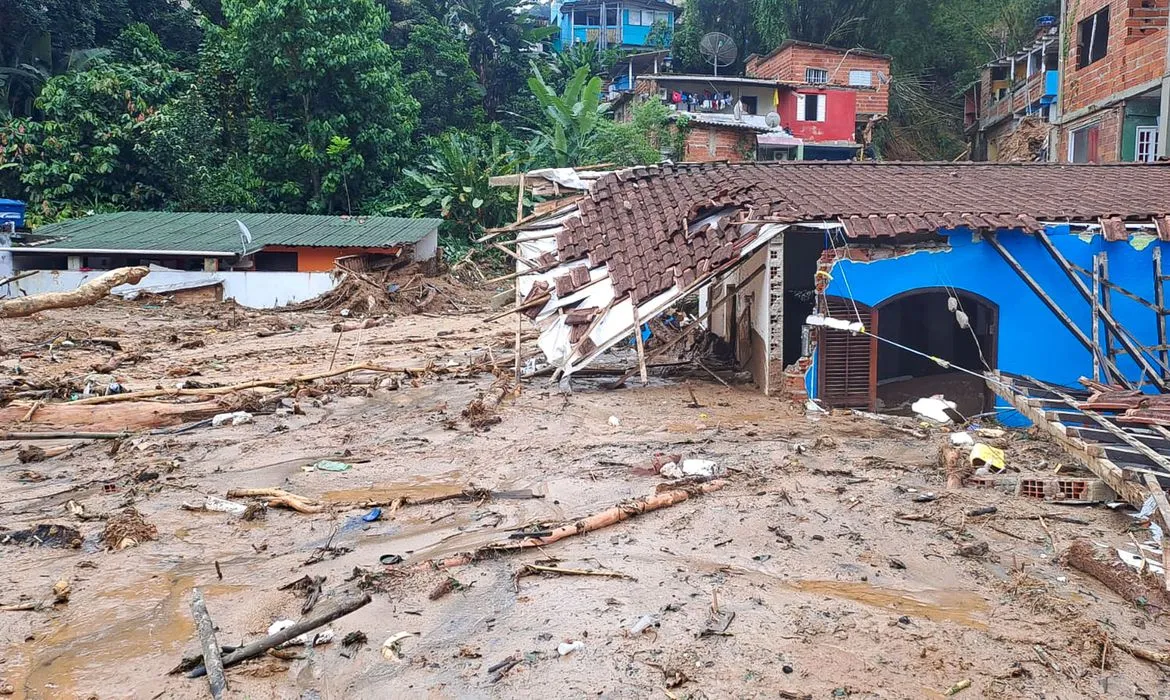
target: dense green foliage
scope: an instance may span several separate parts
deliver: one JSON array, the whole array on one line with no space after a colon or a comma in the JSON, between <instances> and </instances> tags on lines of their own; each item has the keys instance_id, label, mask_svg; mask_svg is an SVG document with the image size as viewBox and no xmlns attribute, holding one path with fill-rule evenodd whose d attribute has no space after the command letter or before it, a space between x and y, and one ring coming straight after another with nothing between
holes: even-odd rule
<instances>
[{"instance_id":1,"label":"dense green foliage","mask_svg":"<svg viewBox=\"0 0 1170 700\"><path fill-rule=\"evenodd\" d=\"M539 25L523 0L91 0L3 0L0 4L0 196L27 199L37 223L99 210L145 208L343 213L403 213L444 216L447 246L457 246L516 215L515 192L487 186L489 177L531 167L647 163L680 154L685 123L656 100L633 107L631 120L615 123L601 99L601 75L620 59L619 52L582 44L556 55L546 43L556 30ZM953 158L962 152L959 97L984 62L1008 52L1028 36L1036 16L1056 12L1052 0L687 0L677 27L654 27L656 37L672 35L675 70L707 72L698 44L705 32L723 31L735 39L739 56L726 73L740 72L747 55L769 51L788 38L881 50L894 56L891 120L879 130L878 149L887 158Z\"/></svg>"}]
</instances>

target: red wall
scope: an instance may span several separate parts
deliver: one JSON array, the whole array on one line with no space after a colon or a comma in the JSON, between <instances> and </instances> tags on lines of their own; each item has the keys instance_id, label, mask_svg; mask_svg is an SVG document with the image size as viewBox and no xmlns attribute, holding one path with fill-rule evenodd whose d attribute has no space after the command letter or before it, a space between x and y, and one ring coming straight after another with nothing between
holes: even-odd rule
<instances>
[{"instance_id":1,"label":"red wall","mask_svg":"<svg viewBox=\"0 0 1170 700\"><path fill-rule=\"evenodd\" d=\"M752 55L747 59L745 70L747 76L799 83L805 82L805 68L821 68L829 72L829 84L848 88L856 92L858 110L863 114L888 114L889 84L881 82L878 78L879 72L888 78L891 74L890 59L867 52L847 51L843 49L824 48L797 43L791 43L765 56ZM869 88L851 87L847 85L850 70L866 70L873 73L873 86Z\"/></svg>"},{"instance_id":2,"label":"red wall","mask_svg":"<svg viewBox=\"0 0 1170 700\"><path fill-rule=\"evenodd\" d=\"M826 110L826 121L822 122L797 120L797 91L785 90L780 93L779 113L782 125L790 130L795 137L814 142L835 141L854 142L857 110L857 93L850 90L800 90L801 94L818 94L827 95Z\"/></svg>"}]
</instances>

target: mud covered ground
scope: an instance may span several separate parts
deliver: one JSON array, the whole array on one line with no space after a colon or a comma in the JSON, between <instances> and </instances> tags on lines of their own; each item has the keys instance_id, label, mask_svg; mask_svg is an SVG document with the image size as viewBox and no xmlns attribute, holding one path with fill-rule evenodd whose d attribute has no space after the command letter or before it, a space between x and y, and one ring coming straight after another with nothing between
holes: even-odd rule
<instances>
[{"instance_id":1,"label":"mud covered ground","mask_svg":"<svg viewBox=\"0 0 1170 700\"><path fill-rule=\"evenodd\" d=\"M40 610L0 612L0 684L27 698L207 698L207 683L166 672L198 648L188 605L193 586L203 589L224 645L256 639L277 619L299 619L304 597L278 587L307 575L324 576L327 599L364 586L374 602L334 623L335 640L286 659L266 657L228 669L232 696L255 698L515 697L939 697L965 679L959 697L1166 697L1170 689L1163 669L1118 650L1108 639L1162 651L1169 645L1164 610L1135 606L1060 563L1058 554L1074 538L1126 544L1129 516L1102 508L1063 507L982 490L947 491L936 459L941 436L919 439L867 419L846 415L814 417L751 388L692 381L699 408L682 384L665 381L611 392L582 381L570 395L537 379L484 430L470 427L460 411L498 380L487 373L404 379L397 388L335 383L298 398L303 415L257 415L253 424L132 437L112 455L109 442L39 442L41 448L70 443L74 449L41 462L19 463L20 443L0 442L0 527L15 531L46 522L78 527L85 540L80 549L0 545L0 605L45 600ZM333 362L441 366L509 355L514 321L485 322L488 311L442 316L414 315L336 339L329 315L254 313L219 305L188 309L104 302L99 307L1 323L6 372L18 363L27 377L77 379L114 352L80 343L47 351L53 337L112 337L143 358L114 372L134 391L172 385L187 370L203 381L232 382L321 371ZM540 549L440 571L414 565L500 540L520 527L568 521L656 491L663 477L638 472L656 453L710 459L732 471L725 489ZM330 504L320 515L273 508L256 520L181 508L231 488L277 487ZM133 505L158 529L158 539L115 552L101 544L102 518ZM354 503L455 494L471 486L499 491L530 490L541 498L457 500L401 507L371 524ZM1009 438L1009 463L1049 469L1064 456L1019 432ZM516 575L526 563L550 560L560 566L623 576ZM418 633L399 644L401 659L385 659L379 647L398 632ZM52 605L52 585L63 578L72 587L68 602ZM370 640L357 648L342 648L341 637L360 629ZM495 681L488 669L510 656L521 661ZM311 468L323 458L352 464L344 473ZM986 556L960 556L959 546L987 542ZM449 576L457 589L433 601L429 594ZM635 636L627 630L646 614L658 624ZM557 645L579 640L585 647L561 658ZM992 516L967 517L968 510L997 505ZM395 567L378 564L389 553L405 558ZM933 502L914 501L925 491L941 495ZM68 509L69 500L83 507L84 521Z\"/></svg>"}]
</instances>

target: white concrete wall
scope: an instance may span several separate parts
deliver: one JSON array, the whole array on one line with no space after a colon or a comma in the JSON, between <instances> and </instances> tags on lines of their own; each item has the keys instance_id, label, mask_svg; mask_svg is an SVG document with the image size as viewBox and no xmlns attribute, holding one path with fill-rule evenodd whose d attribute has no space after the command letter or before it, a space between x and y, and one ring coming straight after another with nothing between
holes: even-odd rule
<instances>
[{"instance_id":1,"label":"white concrete wall","mask_svg":"<svg viewBox=\"0 0 1170 700\"><path fill-rule=\"evenodd\" d=\"M198 281L222 281L225 299L232 298L241 305L253 308L270 308L311 299L333 288L334 282L329 272L261 272L249 271L207 272L160 270L154 270L137 285L123 285L114 289L114 294L133 290L150 291L157 288L162 291ZM8 297L73 290L86 281L100 275L104 271L75 271L53 270L43 271L8 285L2 292Z\"/></svg>"},{"instance_id":2,"label":"white concrete wall","mask_svg":"<svg viewBox=\"0 0 1170 700\"><path fill-rule=\"evenodd\" d=\"M414 244L414 260L418 262L423 262L436 256L438 244L438 231L436 230L429 233L423 238Z\"/></svg>"}]
</instances>

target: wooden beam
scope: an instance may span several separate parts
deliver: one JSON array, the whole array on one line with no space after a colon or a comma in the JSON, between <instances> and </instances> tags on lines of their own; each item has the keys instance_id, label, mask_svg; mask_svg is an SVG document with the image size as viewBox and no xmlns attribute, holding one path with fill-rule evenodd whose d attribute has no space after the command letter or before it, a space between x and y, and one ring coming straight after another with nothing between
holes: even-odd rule
<instances>
[{"instance_id":1,"label":"wooden beam","mask_svg":"<svg viewBox=\"0 0 1170 700\"><path fill-rule=\"evenodd\" d=\"M1152 475L1146 474L1144 478L1145 483L1155 501L1157 508L1157 515L1161 518L1163 534L1160 544L1162 555L1164 585L1166 590L1170 592L1170 503L1168 503L1166 493L1158 482Z\"/></svg>"},{"instance_id":2,"label":"wooden beam","mask_svg":"<svg viewBox=\"0 0 1170 700\"><path fill-rule=\"evenodd\" d=\"M1170 365L1170 354L1167 347L1167 314L1165 304L1164 287L1162 281L1162 248L1155 244L1153 252L1154 299L1157 327L1158 350L1160 359L1164 368ZM1170 570L1166 570L1169 578Z\"/></svg>"},{"instance_id":3,"label":"wooden beam","mask_svg":"<svg viewBox=\"0 0 1170 700\"><path fill-rule=\"evenodd\" d=\"M1107 330L1116 336L1118 342L1158 388L1165 393L1170 389L1163 377L1149 362L1144 353L1130 339L1128 334L1114 318L1112 314L1108 288L1105 290L1105 300L1099 313ZM1087 303L1091 303L1090 291L1081 278L1070 268L1067 260L1044 231L1038 231L1034 235L1057 263ZM1102 252L1102 260L1107 263L1107 259ZM1107 274L1102 273L1102 280L1107 279Z\"/></svg>"},{"instance_id":4,"label":"wooden beam","mask_svg":"<svg viewBox=\"0 0 1170 700\"><path fill-rule=\"evenodd\" d=\"M1100 332L1100 312L1099 303L1101 288L1101 280L1097 254L1094 255L1092 276L1093 284L1093 297L1091 307L1091 333L1093 348L1093 379L1098 382L1101 378L1101 355Z\"/></svg>"},{"instance_id":5,"label":"wooden beam","mask_svg":"<svg viewBox=\"0 0 1170 700\"><path fill-rule=\"evenodd\" d=\"M1091 353L1095 352L1093 343L1087 335L1078 327L1061 307L1057 304L999 241L995 233L986 233L985 239L1007 264L1062 323L1071 334ZM1112 358L1107 356L1103 359L1106 370L1112 381L1116 381L1127 388L1132 388L1132 384L1121 374Z\"/></svg>"}]
</instances>

